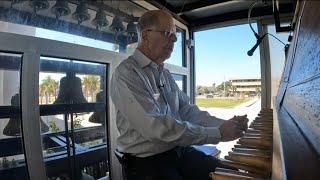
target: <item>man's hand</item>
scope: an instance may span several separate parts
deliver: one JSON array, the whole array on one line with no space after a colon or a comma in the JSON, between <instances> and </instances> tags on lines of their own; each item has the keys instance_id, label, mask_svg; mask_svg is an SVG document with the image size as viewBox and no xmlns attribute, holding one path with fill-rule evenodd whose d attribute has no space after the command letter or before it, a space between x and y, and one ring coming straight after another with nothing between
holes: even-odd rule
<instances>
[{"instance_id":1,"label":"man's hand","mask_svg":"<svg viewBox=\"0 0 320 180\"><path fill-rule=\"evenodd\" d=\"M221 140L222 142L235 140L243 135L243 131L240 128L239 124L236 122L232 120L227 120L229 121L225 121L219 128L221 136Z\"/></svg>"},{"instance_id":2,"label":"man's hand","mask_svg":"<svg viewBox=\"0 0 320 180\"><path fill-rule=\"evenodd\" d=\"M245 131L248 129L248 120L247 115L243 115L245 116L235 116L228 121L232 121L236 123L237 123L240 128L240 130Z\"/></svg>"}]
</instances>

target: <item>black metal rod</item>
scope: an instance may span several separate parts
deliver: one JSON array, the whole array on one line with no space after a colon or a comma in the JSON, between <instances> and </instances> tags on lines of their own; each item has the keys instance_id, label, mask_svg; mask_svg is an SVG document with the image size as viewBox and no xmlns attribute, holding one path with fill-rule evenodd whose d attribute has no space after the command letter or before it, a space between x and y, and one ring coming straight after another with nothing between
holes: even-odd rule
<instances>
[{"instance_id":1,"label":"black metal rod","mask_svg":"<svg viewBox=\"0 0 320 180\"><path fill-rule=\"evenodd\" d=\"M91 103L71 104L54 104L40 105L40 115L43 116L54 115L58 114L71 113L92 112L97 111L104 111L106 108L106 104L97 102L98 103ZM8 118L14 115L17 115L20 111L20 107L18 106L0 106L0 121L2 117L3 118Z\"/></svg>"},{"instance_id":2,"label":"black metal rod","mask_svg":"<svg viewBox=\"0 0 320 180\"><path fill-rule=\"evenodd\" d=\"M40 115L53 115L67 113L78 113L88 112L99 111L100 110L104 111L106 107L105 103L80 103L78 104L56 104L40 105Z\"/></svg>"},{"instance_id":3,"label":"black metal rod","mask_svg":"<svg viewBox=\"0 0 320 180\"><path fill-rule=\"evenodd\" d=\"M20 106L0 106L0 121L2 120L1 118L10 118L12 116L21 114L20 113Z\"/></svg>"},{"instance_id":4,"label":"black metal rod","mask_svg":"<svg viewBox=\"0 0 320 180\"><path fill-rule=\"evenodd\" d=\"M70 157L71 153L70 155L70 142L69 137L68 122L68 114L64 114L65 130L66 141L67 145L66 144L67 148L67 157L69 165L68 169L70 170L68 172L70 173L72 169L72 163ZM70 175L72 176L72 173L68 176L70 177Z\"/></svg>"},{"instance_id":5,"label":"black metal rod","mask_svg":"<svg viewBox=\"0 0 320 180\"><path fill-rule=\"evenodd\" d=\"M79 169L76 166L76 150L74 135L74 126L73 113L71 113L69 114L70 118L71 128L71 132L70 136L72 145L71 148L72 146L72 175L73 175L72 179L79 179L77 170Z\"/></svg>"}]
</instances>

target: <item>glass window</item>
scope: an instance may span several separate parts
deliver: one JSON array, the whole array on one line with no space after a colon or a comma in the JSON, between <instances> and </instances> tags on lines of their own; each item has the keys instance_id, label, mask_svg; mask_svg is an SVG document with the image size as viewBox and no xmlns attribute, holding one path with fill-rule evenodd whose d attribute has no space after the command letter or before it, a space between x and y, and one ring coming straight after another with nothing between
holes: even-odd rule
<instances>
[{"instance_id":1,"label":"glass window","mask_svg":"<svg viewBox=\"0 0 320 180\"><path fill-rule=\"evenodd\" d=\"M133 54L138 45L138 42L130 44L128 44L126 48L126 53L130 55Z\"/></svg>"},{"instance_id":2,"label":"glass window","mask_svg":"<svg viewBox=\"0 0 320 180\"><path fill-rule=\"evenodd\" d=\"M21 62L22 54L4 53L0 52L0 179L14 179L12 180L28 179L28 174L26 166L23 144L21 127L22 121L21 117L21 113L20 90L20 84Z\"/></svg>"},{"instance_id":3,"label":"glass window","mask_svg":"<svg viewBox=\"0 0 320 180\"><path fill-rule=\"evenodd\" d=\"M268 40L269 40L270 59L271 71L271 95L272 99L271 100L273 101L277 94L282 74L285 62L285 56L284 45L273 37L269 36ZM288 32L282 33L276 33L275 29L275 25L268 25L267 28L268 28L268 32L274 35L278 38L286 44L289 34ZM271 104L273 107L273 102Z\"/></svg>"},{"instance_id":4,"label":"glass window","mask_svg":"<svg viewBox=\"0 0 320 180\"><path fill-rule=\"evenodd\" d=\"M36 28L35 36L37 37L60 41L65 42L81 45L86 46L102 49L112 51L119 52L119 49L116 48L117 44L112 43L99 40L85 37L80 36L66 33L56 31L40 28Z\"/></svg>"},{"instance_id":5,"label":"glass window","mask_svg":"<svg viewBox=\"0 0 320 180\"><path fill-rule=\"evenodd\" d=\"M173 78L181 91L186 92L186 77L185 75L173 74L172 73Z\"/></svg>"},{"instance_id":6,"label":"glass window","mask_svg":"<svg viewBox=\"0 0 320 180\"><path fill-rule=\"evenodd\" d=\"M177 27L176 37L177 35L177 40L174 44L174 48L170 58L165 61L165 63L173 64L179 66L185 66L184 59L185 45L184 47L185 41L185 31L178 28Z\"/></svg>"},{"instance_id":7,"label":"glass window","mask_svg":"<svg viewBox=\"0 0 320 180\"><path fill-rule=\"evenodd\" d=\"M66 178L77 179L97 179L108 176L109 168L109 162L107 154L107 135L106 131L107 127L106 108L106 81L107 65L102 64L59 58L41 57L40 64L39 98L41 121L42 147L47 176L51 179L62 179Z\"/></svg>"},{"instance_id":8,"label":"glass window","mask_svg":"<svg viewBox=\"0 0 320 180\"><path fill-rule=\"evenodd\" d=\"M201 109L206 111L213 116L224 119L229 119L236 115L242 115L247 114L250 123L257 115L261 108L261 84L260 57L259 48L254 52L253 56L248 56L247 52L256 43L256 39L248 24L231 26L196 32L195 35L195 56L196 90L196 103ZM229 152L236 142L236 141L219 143L217 147L221 152L221 157L224 157ZM257 32L257 23L251 24Z\"/></svg>"}]
</instances>

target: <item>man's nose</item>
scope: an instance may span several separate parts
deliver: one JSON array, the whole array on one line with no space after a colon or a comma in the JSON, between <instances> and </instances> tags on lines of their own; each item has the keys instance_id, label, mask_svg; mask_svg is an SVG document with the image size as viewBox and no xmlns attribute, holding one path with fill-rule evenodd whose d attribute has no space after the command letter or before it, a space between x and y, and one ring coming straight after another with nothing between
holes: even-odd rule
<instances>
[{"instance_id":1,"label":"man's nose","mask_svg":"<svg viewBox=\"0 0 320 180\"><path fill-rule=\"evenodd\" d=\"M178 41L177 40L177 36L175 32L174 34L171 35L170 40L174 42Z\"/></svg>"}]
</instances>

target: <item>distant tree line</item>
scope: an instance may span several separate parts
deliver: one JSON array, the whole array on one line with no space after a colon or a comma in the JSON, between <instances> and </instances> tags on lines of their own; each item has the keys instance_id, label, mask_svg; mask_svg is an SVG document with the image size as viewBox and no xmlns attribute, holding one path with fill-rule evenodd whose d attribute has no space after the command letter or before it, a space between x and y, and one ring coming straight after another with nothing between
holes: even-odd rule
<instances>
[{"instance_id":1,"label":"distant tree line","mask_svg":"<svg viewBox=\"0 0 320 180\"><path fill-rule=\"evenodd\" d=\"M213 85L208 87L209 86L197 86L197 91L196 91L198 95L211 94L216 94L214 93L223 94L225 92L227 93L235 89L233 87L231 81L226 81L224 82L223 82L217 86Z\"/></svg>"}]
</instances>

